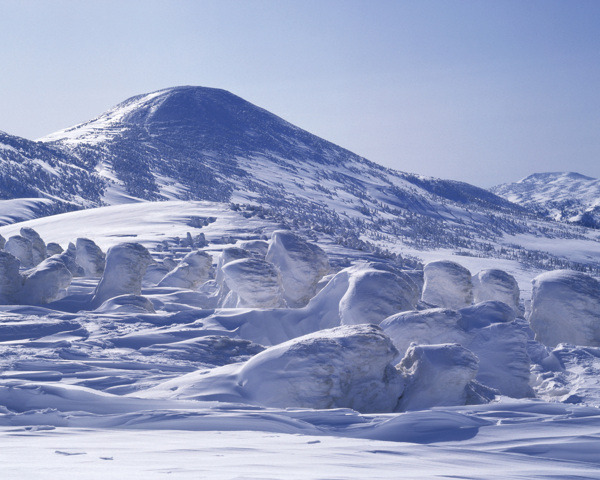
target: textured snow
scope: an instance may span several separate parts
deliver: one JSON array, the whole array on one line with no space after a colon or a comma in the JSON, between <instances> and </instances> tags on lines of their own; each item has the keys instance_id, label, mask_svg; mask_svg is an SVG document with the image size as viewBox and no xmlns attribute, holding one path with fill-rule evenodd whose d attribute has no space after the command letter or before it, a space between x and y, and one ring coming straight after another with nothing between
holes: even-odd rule
<instances>
[{"instance_id":1,"label":"textured snow","mask_svg":"<svg viewBox=\"0 0 600 480\"><path fill-rule=\"evenodd\" d=\"M586 346L600 346L600 282L589 276L579 272L561 270L545 273L536 277L533 281L533 289L531 311L529 318L531 328L535 331L536 339L547 346L554 347L560 343L567 343Z\"/></svg>"},{"instance_id":2,"label":"textured snow","mask_svg":"<svg viewBox=\"0 0 600 480\"><path fill-rule=\"evenodd\" d=\"M471 279L471 274L468 269L457 263L451 261L443 260L426 264L424 268L424 275L425 281L422 296L422 300L427 303L437 307L456 309L470 305L473 301L473 289Z\"/></svg>"}]
</instances>

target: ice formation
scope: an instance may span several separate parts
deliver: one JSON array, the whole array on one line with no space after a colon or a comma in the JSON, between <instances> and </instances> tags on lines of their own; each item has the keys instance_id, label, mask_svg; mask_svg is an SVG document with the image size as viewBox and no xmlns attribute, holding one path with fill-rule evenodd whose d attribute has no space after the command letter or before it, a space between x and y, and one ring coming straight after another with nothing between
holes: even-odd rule
<instances>
[{"instance_id":1,"label":"ice formation","mask_svg":"<svg viewBox=\"0 0 600 480\"><path fill-rule=\"evenodd\" d=\"M65 297L67 293L67 289L71 283L72 278L72 274L61 260L56 256L45 260L31 270L25 272L25 278L23 288L21 294L21 303L29 305L44 305Z\"/></svg>"},{"instance_id":2,"label":"ice formation","mask_svg":"<svg viewBox=\"0 0 600 480\"><path fill-rule=\"evenodd\" d=\"M30 241L32 245L32 262L34 267L39 264L47 258L46 246L44 242L40 236L34 229L28 227L24 227L20 229L20 235Z\"/></svg>"},{"instance_id":3,"label":"ice formation","mask_svg":"<svg viewBox=\"0 0 600 480\"><path fill-rule=\"evenodd\" d=\"M424 268L424 284L422 298L423 301L431 305L444 308L458 309L472 304L473 300L473 290L471 278L471 273L464 267L452 261L443 260L427 263Z\"/></svg>"},{"instance_id":4,"label":"ice formation","mask_svg":"<svg viewBox=\"0 0 600 480\"><path fill-rule=\"evenodd\" d=\"M277 268L269 262L255 258L243 258L226 263L221 269L224 276L224 281L229 291L226 298L222 302L222 306L229 307L274 308L285 307L286 303L284 299L281 276Z\"/></svg>"},{"instance_id":5,"label":"ice formation","mask_svg":"<svg viewBox=\"0 0 600 480\"><path fill-rule=\"evenodd\" d=\"M23 281L23 279L19 272L20 261L15 256L8 252L4 251L0 251L0 305L15 304L19 302Z\"/></svg>"},{"instance_id":6,"label":"ice formation","mask_svg":"<svg viewBox=\"0 0 600 480\"><path fill-rule=\"evenodd\" d=\"M141 290L142 280L145 273L146 267L154 261L146 248L137 243L121 243L110 248L107 253L106 266L104 273L98 284L92 300L92 304L97 307L110 298L126 294L141 295Z\"/></svg>"},{"instance_id":7,"label":"ice formation","mask_svg":"<svg viewBox=\"0 0 600 480\"><path fill-rule=\"evenodd\" d=\"M315 294L319 280L329 272L329 262L326 253L319 247L304 240L292 232L284 230L278 230L273 233L270 245L265 259L273 264L281 271L285 299L290 307L303 307Z\"/></svg>"},{"instance_id":8,"label":"ice formation","mask_svg":"<svg viewBox=\"0 0 600 480\"><path fill-rule=\"evenodd\" d=\"M19 259L21 267L25 268L29 268L33 267L33 259L32 244L30 240L20 235L15 235L8 238L4 247L4 250Z\"/></svg>"},{"instance_id":9,"label":"ice formation","mask_svg":"<svg viewBox=\"0 0 600 480\"><path fill-rule=\"evenodd\" d=\"M550 347L554 347L560 343L567 343L588 346L600 346L600 282L584 273L566 270L557 270L539 275L532 281L533 287L531 309L529 320L531 327L535 333L536 340Z\"/></svg>"},{"instance_id":10,"label":"ice formation","mask_svg":"<svg viewBox=\"0 0 600 480\"><path fill-rule=\"evenodd\" d=\"M438 406L466 405L468 398L468 385L474 380L478 370L478 359L472 352L458 344L444 344L440 345L411 345L405 356L397 367L406 380L406 386L398 406L400 411L425 409Z\"/></svg>"},{"instance_id":11,"label":"ice formation","mask_svg":"<svg viewBox=\"0 0 600 480\"><path fill-rule=\"evenodd\" d=\"M488 269L479 272L472 277L474 303L478 303L491 300L497 300L503 302L512 307L515 311L519 311L520 292L518 283L514 277L503 270L495 269Z\"/></svg>"},{"instance_id":12,"label":"ice formation","mask_svg":"<svg viewBox=\"0 0 600 480\"><path fill-rule=\"evenodd\" d=\"M104 271L106 255L102 251L92 240L85 238L77 238L76 243L76 262L83 268L84 276L91 277L101 277Z\"/></svg>"},{"instance_id":13,"label":"ice formation","mask_svg":"<svg viewBox=\"0 0 600 480\"><path fill-rule=\"evenodd\" d=\"M68 248L61 253L57 255L57 258L61 260L69 270L73 277L81 277L85 276L85 272L82 266L77 263L77 253L75 245L73 243L69 243Z\"/></svg>"},{"instance_id":14,"label":"ice formation","mask_svg":"<svg viewBox=\"0 0 600 480\"><path fill-rule=\"evenodd\" d=\"M357 272L350 277L348 289L342 298L339 304L341 323L345 325L353 325L366 323L371 324L378 324L386 318L396 313L414 309L419 299L420 291L411 278L402 274L402 272L395 273L388 271L383 271L376 268L367 268Z\"/></svg>"},{"instance_id":15,"label":"ice formation","mask_svg":"<svg viewBox=\"0 0 600 480\"><path fill-rule=\"evenodd\" d=\"M209 274L212 264L212 256L202 251L192 251L183 258L176 268L166 274L159 282L157 286L166 287L173 287L191 289L196 289L209 279Z\"/></svg>"},{"instance_id":16,"label":"ice formation","mask_svg":"<svg viewBox=\"0 0 600 480\"><path fill-rule=\"evenodd\" d=\"M46 250L48 258L49 257L54 255L58 255L62 253L63 253L64 249L57 243L53 242L49 242L46 246Z\"/></svg>"}]
</instances>

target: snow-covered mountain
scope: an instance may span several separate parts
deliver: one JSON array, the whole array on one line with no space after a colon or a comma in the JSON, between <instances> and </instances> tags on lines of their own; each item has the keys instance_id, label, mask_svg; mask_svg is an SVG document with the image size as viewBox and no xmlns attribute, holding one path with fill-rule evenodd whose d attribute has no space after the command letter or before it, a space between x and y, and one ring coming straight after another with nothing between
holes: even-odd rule
<instances>
[{"instance_id":1,"label":"snow-covered mountain","mask_svg":"<svg viewBox=\"0 0 600 480\"><path fill-rule=\"evenodd\" d=\"M80 208L100 205L104 188L104 183L89 166L84 165L72 156L45 144L10 135L0 131L0 224L8 223L34 217L49 215ZM14 199L27 199L15 203Z\"/></svg>"},{"instance_id":2,"label":"snow-covered mountain","mask_svg":"<svg viewBox=\"0 0 600 480\"><path fill-rule=\"evenodd\" d=\"M550 172L533 174L515 183L503 184L490 189L496 194L510 201L536 210L542 214L559 221L571 222L585 226L596 228L600 228L600 180L573 172Z\"/></svg>"}]
</instances>

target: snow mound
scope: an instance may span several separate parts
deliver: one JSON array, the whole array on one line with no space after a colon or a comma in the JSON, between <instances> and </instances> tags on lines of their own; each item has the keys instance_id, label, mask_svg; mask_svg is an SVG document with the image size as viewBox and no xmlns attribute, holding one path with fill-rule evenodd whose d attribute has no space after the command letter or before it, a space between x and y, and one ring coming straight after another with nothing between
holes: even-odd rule
<instances>
[{"instance_id":1,"label":"snow mound","mask_svg":"<svg viewBox=\"0 0 600 480\"><path fill-rule=\"evenodd\" d=\"M600 282L589 276L579 272L564 270L559 270L551 272L544 273L533 279L531 311L529 318L530 325L534 332L536 340L550 347L554 347L560 343L567 343L584 346L600 346Z\"/></svg>"},{"instance_id":2,"label":"snow mound","mask_svg":"<svg viewBox=\"0 0 600 480\"><path fill-rule=\"evenodd\" d=\"M24 268L30 268L34 266L33 261L33 257L32 244L30 240L20 235L15 235L8 238L4 247L4 250L20 260L20 265Z\"/></svg>"},{"instance_id":3,"label":"snow mound","mask_svg":"<svg viewBox=\"0 0 600 480\"><path fill-rule=\"evenodd\" d=\"M110 298L101 304L95 311L98 313L128 313L132 314L139 313L155 313L155 310L151 301L142 295L127 294Z\"/></svg>"},{"instance_id":4,"label":"snow mound","mask_svg":"<svg viewBox=\"0 0 600 480\"><path fill-rule=\"evenodd\" d=\"M519 311L520 291L519 286L516 280L513 276L502 270L496 269L487 269L479 272L472 277L474 302L478 303L486 301L500 301L510 306L517 312Z\"/></svg>"},{"instance_id":5,"label":"snow mound","mask_svg":"<svg viewBox=\"0 0 600 480\"><path fill-rule=\"evenodd\" d=\"M244 241L238 241L237 243L238 247L248 252L254 256L265 259L269 247L269 243L264 240L246 240Z\"/></svg>"},{"instance_id":6,"label":"snow mound","mask_svg":"<svg viewBox=\"0 0 600 480\"><path fill-rule=\"evenodd\" d=\"M458 405L466 405L468 398L468 386L474 380L478 370L478 359L472 352L458 344L444 344L442 345L412 345L398 366L407 383L404 393L399 401L399 409L403 411L408 410L419 410L441 405L447 406Z\"/></svg>"},{"instance_id":7,"label":"snow mound","mask_svg":"<svg viewBox=\"0 0 600 480\"><path fill-rule=\"evenodd\" d=\"M46 246L46 253L48 257L55 255L59 255L63 253L64 249L57 243L53 242L49 242Z\"/></svg>"},{"instance_id":8,"label":"snow mound","mask_svg":"<svg viewBox=\"0 0 600 480\"><path fill-rule=\"evenodd\" d=\"M514 311L507 305L501 302L484 302L458 311L446 309L433 309L400 313L384 320L380 325L389 336L401 353L407 351L412 343L420 345L430 345L450 343L461 345L474 353L479 359L479 369L476 377L477 381L506 395L517 398L534 396L529 383L530 361L527 351L529 338L527 325L515 321Z\"/></svg>"},{"instance_id":9,"label":"snow mound","mask_svg":"<svg viewBox=\"0 0 600 480\"><path fill-rule=\"evenodd\" d=\"M140 244L136 243L123 243L110 247L107 253L106 266L104 273L95 291L92 301L92 305L99 306L107 300L113 297L129 294L140 295L141 291L142 280L147 266L154 262L150 254L146 248Z\"/></svg>"},{"instance_id":10,"label":"snow mound","mask_svg":"<svg viewBox=\"0 0 600 480\"><path fill-rule=\"evenodd\" d=\"M71 273L62 261L56 257L50 257L42 262L33 269L24 273L25 277L23 288L21 292L21 303L29 305L42 305L47 304L65 297L67 293L67 289L71 283L73 277Z\"/></svg>"},{"instance_id":11,"label":"snow mound","mask_svg":"<svg viewBox=\"0 0 600 480\"><path fill-rule=\"evenodd\" d=\"M19 272L20 262L15 256L8 252L4 251L0 251L0 305L14 304L18 303L23 283L23 279Z\"/></svg>"},{"instance_id":12,"label":"snow mound","mask_svg":"<svg viewBox=\"0 0 600 480\"><path fill-rule=\"evenodd\" d=\"M81 277L85 276L85 272L82 266L77 263L77 252L76 247L73 243L69 243L68 248L57 256L58 259L64 263L71 273L73 277Z\"/></svg>"},{"instance_id":13,"label":"snow mound","mask_svg":"<svg viewBox=\"0 0 600 480\"><path fill-rule=\"evenodd\" d=\"M33 229L29 227L24 227L20 229L20 235L30 241L32 245L32 257L33 267L39 264L47 258L46 246L44 242L38 233Z\"/></svg>"},{"instance_id":14,"label":"snow mound","mask_svg":"<svg viewBox=\"0 0 600 480\"><path fill-rule=\"evenodd\" d=\"M397 354L397 350L379 327L372 325L353 326L344 326L312 333L269 348L259 353L243 364L228 366L208 372L195 372L165 383L144 393L145 397L159 395L201 400L237 401L275 407L294 407L323 409L350 408L363 412L392 412L405 386L399 373L390 363Z\"/></svg>"},{"instance_id":15,"label":"snow mound","mask_svg":"<svg viewBox=\"0 0 600 480\"><path fill-rule=\"evenodd\" d=\"M420 292L410 277L387 271L383 271L371 268L358 271L350 277L348 289L339 304L341 323L345 325L353 325L366 323L371 324L378 324L386 318L399 312L414 309L419 299Z\"/></svg>"},{"instance_id":16,"label":"snow mound","mask_svg":"<svg viewBox=\"0 0 600 480\"><path fill-rule=\"evenodd\" d=\"M315 294L319 280L329 272L329 262L326 253L319 247L306 241L292 232L283 230L278 230L273 233L270 245L265 259L274 264L281 272L286 303L293 308L305 306Z\"/></svg>"},{"instance_id":17,"label":"snow mound","mask_svg":"<svg viewBox=\"0 0 600 480\"><path fill-rule=\"evenodd\" d=\"M283 297L283 290L281 276L278 270L272 263L256 258L244 258L226 263L222 268L225 283L229 291L223 302L224 307L276 308L286 307L286 303Z\"/></svg>"},{"instance_id":18,"label":"snow mound","mask_svg":"<svg viewBox=\"0 0 600 480\"><path fill-rule=\"evenodd\" d=\"M196 289L209 279L209 274L212 264L212 256L202 251L192 251L186 255L174 269L166 274L158 284L161 287L169 287L184 288L194 290Z\"/></svg>"},{"instance_id":19,"label":"snow mound","mask_svg":"<svg viewBox=\"0 0 600 480\"><path fill-rule=\"evenodd\" d=\"M106 255L102 251L92 240L85 238L77 238L76 243L76 261L84 269L84 276L93 277L101 277L104 271Z\"/></svg>"},{"instance_id":20,"label":"snow mound","mask_svg":"<svg viewBox=\"0 0 600 480\"><path fill-rule=\"evenodd\" d=\"M430 305L445 308L455 309L456 310L472 304L473 300L473 288L471 278L471 273L464 267L457 263L444 260L427 263L424 268L424 284L422 298L423 301Z\"/></svg>"}]
</instances>

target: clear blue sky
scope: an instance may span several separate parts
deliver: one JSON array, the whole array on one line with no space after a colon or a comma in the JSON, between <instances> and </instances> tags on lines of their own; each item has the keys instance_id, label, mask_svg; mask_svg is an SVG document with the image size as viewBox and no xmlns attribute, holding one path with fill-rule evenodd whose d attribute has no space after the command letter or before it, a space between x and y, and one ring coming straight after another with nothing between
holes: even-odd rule
<instances>
[{"instance_id":1,"label":"clear blue sky","mask_svg":"<svg viewBox=\"0 0 600 480\"><path fill-rule=\"evenodd\" d=\"M176 85L197 85L224 88L307 130L381 164L404 171L461 180L485 187L521 178L539 171L574 171L600 178L600 0L239 0L0 0L0 130L33 139L92 118L130 96Z\"/></svg>"}]
</instances>

